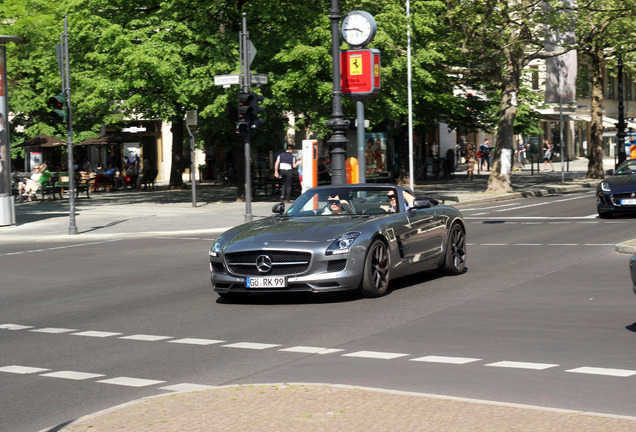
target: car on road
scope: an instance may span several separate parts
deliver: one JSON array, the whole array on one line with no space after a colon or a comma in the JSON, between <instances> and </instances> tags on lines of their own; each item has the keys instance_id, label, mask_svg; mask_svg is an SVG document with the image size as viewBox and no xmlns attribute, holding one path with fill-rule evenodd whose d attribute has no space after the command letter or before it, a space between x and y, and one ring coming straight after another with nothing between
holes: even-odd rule
<instances>
[{"instance_id":1,"label":"car on road","mask_svg":"<svg viewBox=\"0 0 636 432\"><path fill-rule=\"evenodd\" d=\"M224 299L238 300L254 292L310 292L314 293L353 290L366 297L378 297L386 294L391 279L438 268L448 275L461 274L466 268L466 229L460 211L435 198L415 198L409 190L395 185L377 184L349 184L334 186L322 186L306 190L287 210L282 202L273 206L274 215L235 227L221 234L214 242L209 253L212 288Z\"/></svg>"},{"instance_id":2,"label":"car on road","mask_svg":"<svg viewBox=\"0 0 636 432\"><path fill-rule=\"evenodd\" d=\"M615 172L612 170L608 170L608 175L604 180L600 182L597 188L597 212L601 218L609 218L618 213L627 214L636 214L636 159L629 159L620 164Z\"/></svg>"}]
</instances>

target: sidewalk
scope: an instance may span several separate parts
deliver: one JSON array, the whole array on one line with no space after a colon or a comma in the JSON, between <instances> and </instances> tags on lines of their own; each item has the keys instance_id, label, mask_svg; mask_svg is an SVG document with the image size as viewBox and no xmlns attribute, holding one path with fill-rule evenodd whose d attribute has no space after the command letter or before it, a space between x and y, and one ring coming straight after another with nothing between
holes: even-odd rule
<instances>
[{"instance_id":1,"label":"sidewalk","mask_svg":"<svg viewBox=\"0 0 636 432\"><path fill-rule=\"evenodd\" d=\"M118 431L152 432L199 431L383 431L395 430L418 431L587 431L610 430L614 432L636 430L636 417L625 417L385 390L325 384L264 384L256 385L218 387L199 391L170 394L141 399L75 420L64 426L52 426L45 431L87 432ZM235 200L235 189L203 184L197 186L197 206L193 207L191 190L170 191L164 186L154 191L94 193L90 199L81 197L75 201L77 235L69 235L70 221L68 200L16 204L16 226L0 227L0 242L84 241L166 235L209 236L211 243L216 234L245 221L246 204ZM563 182L558 163L554 173L533 173L529 170L513 173L514 194L485 194L489 172L483 172L473 181L466 181L465 172L457 172L455 179L416 182L416 196L457 196L457 208L516 198L594 189L598 182L586 180L587 160L571 162ZM254 219L271 216L271 208L277 201L275 196L255 195L250 211ZM636 253L636 240L626 238L626 242L616 246L618 252Z\"/></svg>"}]
</instances>

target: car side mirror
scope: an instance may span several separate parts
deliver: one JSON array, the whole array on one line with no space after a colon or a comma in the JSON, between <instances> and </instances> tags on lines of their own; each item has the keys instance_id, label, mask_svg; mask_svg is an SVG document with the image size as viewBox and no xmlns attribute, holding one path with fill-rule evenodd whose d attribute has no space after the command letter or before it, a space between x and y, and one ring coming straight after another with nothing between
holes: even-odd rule
<instances>
[{"instance_id":1,"label":"car side mirror","mask_svg":"<svg viewBox=\"0 0 636 432\"><path fill-rule=\"evenodd\" d=\"M285 204L283 203L276 203L272 208L272 212L281 215L283 215L285 211Z\"/></svg>"},{"instance_id":2,"label":"car side mirror","mask_svg":"<svg viewBox=\"0 0 636 432\"><path fill-rule=\"evenodd\" d=\"M426 199L417 199L413 201L413 205L410 207L413 209L423 209L432 207L432 204L430 200Z\"/></svg>"},{"instance_id":3,"label":"car side mirror","mask_svg":"<svg viewBox=\"0 0 636 432\"><path fill-rule=\"evenodd\" d=\"M606 171L606 174L609 175L614 175L614 170L612 169L610 169Z\"/></svg>"}]
</instances>

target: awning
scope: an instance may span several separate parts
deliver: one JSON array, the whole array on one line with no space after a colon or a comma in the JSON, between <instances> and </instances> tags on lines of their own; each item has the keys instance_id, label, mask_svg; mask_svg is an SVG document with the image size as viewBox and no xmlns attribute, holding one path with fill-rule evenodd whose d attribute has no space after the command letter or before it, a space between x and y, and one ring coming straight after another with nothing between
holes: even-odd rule
<instances>
[{"instance_id":1,"label":"awning","mask_svg":"<svg viewBox=\"0 0 636 432\"><path fill-rule=\"evenodd\" d=\"M41 134L33 138L31 138L14 147L39 147L48 148L64 146L68 143L60 139L50 136L43 134Z\"/></svg>"},{"instance_id":2,"label":"awning","mask_svg":"<svg viewBox=\"0 0 636 432\"><path fill-rule=\"evenodd\" d=\"M100 135L95 138L86 140L76 145L82 146L85 145L103 145L118 144L124 142L138 142L140 138L138 135L127 133L112 133L114 134Z\"/></svg>"}]
</instances>

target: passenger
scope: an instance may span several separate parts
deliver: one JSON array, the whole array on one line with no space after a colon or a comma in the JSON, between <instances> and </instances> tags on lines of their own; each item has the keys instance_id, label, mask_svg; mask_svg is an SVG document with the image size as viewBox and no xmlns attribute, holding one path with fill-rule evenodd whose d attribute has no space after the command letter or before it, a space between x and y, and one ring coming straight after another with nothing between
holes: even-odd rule
<instances>
[{"instance_id":1,"label":"passenger","mask_svg":"<svg viewBox=\"0 0 636 432\"><path fill-rule=\"evenodd\" d=\"M396 198L395 191L389 191L387 195L389 202L389 206L385 205L379 206L384 210L389 213L398 212L398 204ZM406 209L412 208L415 197L409 193L403 190L403 196L406 203Z\"/></svg>"}]
</instances>

